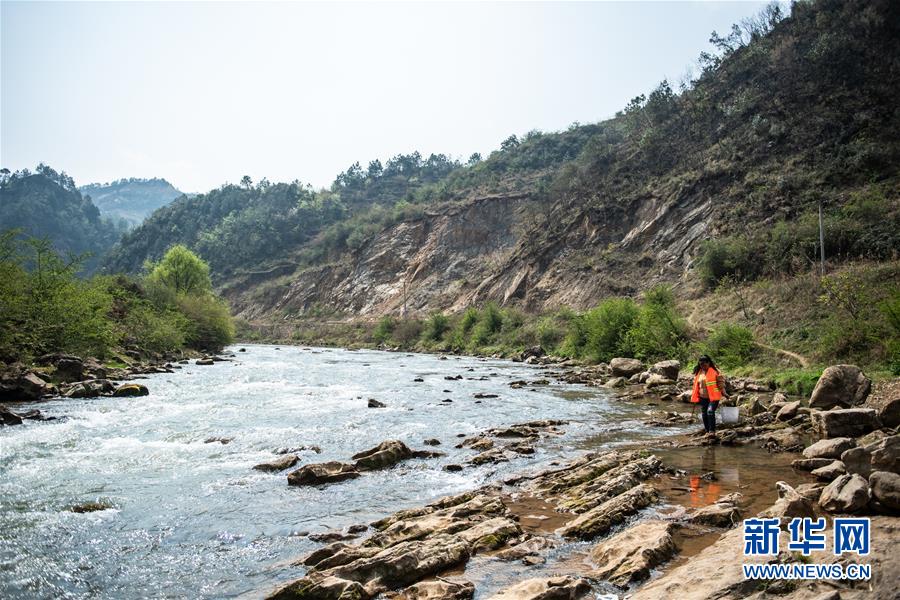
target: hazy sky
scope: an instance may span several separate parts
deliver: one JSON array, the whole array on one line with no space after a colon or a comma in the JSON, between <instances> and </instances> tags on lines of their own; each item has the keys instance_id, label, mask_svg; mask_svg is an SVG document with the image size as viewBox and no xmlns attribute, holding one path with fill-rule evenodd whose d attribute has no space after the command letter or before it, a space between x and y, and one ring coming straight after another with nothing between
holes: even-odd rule
<instances>
[{"instance_id":1,"label":"hazy sky","mask_svg":"<svg viewBox=\"0 0 900 600\"><path fill-rule=\"evenodd\" d=\"M41 160L72 175L79 184L129 177L164 176L184 191L204 191L247 174L276 181L302 180L323 187L350 164L412 151L443 153L465 159L473 152L490 153L508 134L565 129L572 121L593 122L611 116L634 96L648 91L665 76L674 82L708 45L708 35L762 9L760 2L457 3L67 3L7 2L0 3L2 21L0 91L0 164L11 169L32 168Z\"/></svg>"}]
</instances>

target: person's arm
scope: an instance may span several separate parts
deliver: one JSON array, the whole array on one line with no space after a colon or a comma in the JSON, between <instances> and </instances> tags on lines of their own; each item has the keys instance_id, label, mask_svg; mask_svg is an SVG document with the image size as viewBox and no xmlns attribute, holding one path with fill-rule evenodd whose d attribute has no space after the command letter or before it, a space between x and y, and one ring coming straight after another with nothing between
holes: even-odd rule
<instances>
[{"instance_id":1,"label":"person's arm","mask_svg":"<svg viewBox=\"0 0 900 600\"><path fill-rule=\"evenodd\" d=\"M717 386L723 398L730 398L726 390L724 377L719 373L717 373L716 380Z\"/></svg>"}]
</instances>

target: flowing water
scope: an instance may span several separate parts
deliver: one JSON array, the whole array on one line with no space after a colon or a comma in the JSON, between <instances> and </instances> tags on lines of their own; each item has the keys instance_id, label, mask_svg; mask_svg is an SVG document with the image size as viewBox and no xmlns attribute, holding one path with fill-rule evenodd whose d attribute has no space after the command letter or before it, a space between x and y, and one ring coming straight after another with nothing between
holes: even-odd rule
<instances>
[{"instance_id":1,"label":"flowing water","mask_svg":"<svg viewBox=\"0 0 900 600\"><path fill-rule=\"evenodd\" d=\"M340 529L474 487L581 452L586 439L601 447L678 433L678 428L656 429L642 425L646 408L614 400L601 389L555 383L512 389L511 380L539 380L544 374L536 367L502 361L420 355L257 345L230 361L208 366L185 365L181 372L148 376L148 398L61 399L32 405L59 420L0 428L0 598L232 597L247 594L252 597L303 574L290 561L319 546L304 534ZM251 466L275 459L275 449L317 445L322 452L300 451L301 463L343 460L386 439L399 439L418 449L425 438L438 438L447 457L409 462L328 487L288 487L284 474L264 474ZM500 465L471 466L456 474L442 470L443 465L464 462L474 451L454 449L459 435L479 433L486 428L546 418L571 420L563 435L538 443L537 454ZM72 507L87 502L106 503L109 509L85 513L72 512ZM387 403L387 408L367 409L369 397ZM499 398L473 399L478 392L499 394ZM207 442L210 438L233 438L229 443Z\"/></svg>"}]
</instances>

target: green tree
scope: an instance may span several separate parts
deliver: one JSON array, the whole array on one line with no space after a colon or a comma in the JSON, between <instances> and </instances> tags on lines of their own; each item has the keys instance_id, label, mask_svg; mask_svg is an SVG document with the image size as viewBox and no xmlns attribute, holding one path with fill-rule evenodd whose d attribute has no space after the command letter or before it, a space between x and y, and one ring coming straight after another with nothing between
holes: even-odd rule
<instances>
[{"instance_id":1,"label":"green tree","mask_svg":"<svg viewBox=\"0 0 900 600\"><path fill-rule=\"evenodd\" d=\"M212 288L209 265L193 252L183 245L177 244L169 249L159 263L152 265L152 269L148 278L151 282L163 284L179 294L186 294L195 295L211 291Z\"/></svg>"}]
</instances>

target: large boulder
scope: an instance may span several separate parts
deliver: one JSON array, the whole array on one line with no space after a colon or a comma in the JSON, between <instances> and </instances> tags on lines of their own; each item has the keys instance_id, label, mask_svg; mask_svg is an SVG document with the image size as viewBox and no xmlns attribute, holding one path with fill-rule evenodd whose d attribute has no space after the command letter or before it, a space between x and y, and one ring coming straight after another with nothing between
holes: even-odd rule
<instances>
[{"instance_id":1,"label":"large boulder","mask_svg":"<svg viewBox=\"0 0 900 600\"><path fill-rule=\"evenodd\" d=\"M891 472L879 471L874 471L869 478L869 484L872 496L883 506L894 511L900 511L900 475Z\"/></svg>"},{"instance_id":2,"label":"large boulder","mask_svg":"<svg viewBox=\"0 0 900 600\"><path fill-rule=\"evenodd\" d=\"M798 459L791 462L792 468L805 471L811 471L828 465L835 459L827 458L805 458L803 459Z\"/></svg>"},{"instance_id":3,"label":"large boulder","mask_svg":"<svg viewBox=\"0 0 900 600\"><path fill-rule=\"evenodd\" d=\"M597 545L591 552L591 560L600 567L591 573L592 578L607 580L617 585L623 586L648 578L651 569L671 558L677 551L672 534L676 526L671 522L657 520L647 520L628 528Z\"/></svg>"},{"instance_id":4,"label":"large boulder","mask_svg":"<svg viewBox=\"0 0 900 600\"><path fill-rule=\"evenodd\" d=\"M872 459L872 453L865 447L855 447L845 451L841 456L841 461L844 465L848 473L857 474L867 479L872 471L871 461Z\"/></svg>"},{"instance_id":5,"label":"large boulder","mask_svg":"<svg viewBox=\"0 0 900 600\"><path fill-rule=\"evenodd\" d=\"M848 437L838 437L840 438L823 439L816 442L804 449L802 453L805 458L814 458L837 459L846 451L856 446L855 440Z\"/></svg>"},{"instance_id":6,"label":"large boulder","mask_svg":"<svg viewBox=\"0 0 900 600\"><path fill-rule=\"evenodd\" d=\"M507 588L492 596L488 600L574 600L585 597L591 590L590 584L587 580L564 576L558 577L529 579Z\"/></svg>"},{"instance_id":7,"label":"large boulder","mask_svg":"<svg viewBox=\"0 0 900 600\"><path fill-rule=\"evenodd\" d=\"M866 446L866 448L871 454L871 463L873 470L887 471L896 473L900 473L900 435L893 435L882 439Z\"/></svg>"},{"instance_id":8,"label":"large boulder","mask_svg":"<svg viewBox=\"0 0 900 600\"><path fill-rule=\"evenodd\" d=\"M55 364L55 370L53 374L57 380L65 382L79 381L84 379L84 363L79 357L62 357Z\"/></svg>"},{"instance_id":9,"label":"large boulder","mask_svg":"<svg viewBox=\"0 0 900 600\"><path fill-rule=\"evenodd\" d=\"M329 462L305 465L287 475L288 484L296 486L313 485L318 485L343 481L349 479L355 478L360 476L359 471L352 465L334 461Z\"/></svg>"},{"instance_id":10,"label":"large boulder","mask_svg":"<svg viewBox=\"0 0 900 600\"><path fill-rule=\"evenodd\" d=\"M9 410L6 406L0 405L0 426L9 426L22 424L23 420L21 416Z\"/></svg>"},{"instance_id":11,"label":"large boulder","mask_svg":"<svg viewBox=\"0 0 900 600\"><path fill-rule=\"evenodd\" d=\"M667 361L656 362L649 370L650 374L655 374L662 375L665 379L672 380L677 380L681 366L679 361L675 360L665 360Z\"/></svg>"},{"instance_id":12,"label":"large boulder","mask_svg":"<svg viewBox=\"0 0 900 600\"><path fill-rule=\"evenodd\" d=\"M859 368L853 365L834 365L825 369L818 381L811 395L809 406L816 409L827 410L836 407L848 408L862 404L868 396L871 390L871 380L865 376Z\"/></svg>"},{"instance_id":13,"label":"large boulder","mask_svg":"<svg viewBox=\"0 0 900 600\"><path fill-rule=\"evenodd\" d=\"M870 492L867 480L856 474L846 474L837 478L824 488L819 499L819 504L826 510L833 513L852 513L860 511L868 505L870 498Z\"/></svg>"},{"instance_id":14,"label":"large boulder","mask_svg":"<svg viewBox=\"0 0 900 600\"><path fill-rule=\"evenodd\" d=\"M116 387L114 383L105 379L89 380L74 383L64 390L63 396L71 398L89 398L112 395L115 391Z\"/></svg>"},{"instance_id":15,"label":"large boulder","mask_svg":"<svg viewBox=\"0 0 900 600\"><path fill-rule=\"evenodd\" d=\"M46 381L33 372L27 372L18 379L17 385L18 391L21 400L36 400L51 394L56 390Z\"/></svg>"},{"instance_id":16,"label":"large boulder","mask_svg":"<svg viewBox=\"0 0 900 600\"><path fill-rule=\"evenodd\" d=\"M880 424L876 410L869 408L851 408L849 409L834 409L826 411L812 411L811 416L812 429L822 438L851 437L857 437L878 428Z\"/></svg>"},{"instance_id":17,"label":"large boulder","mask_svg":"<svg viewBox=\"0 0 900 600\"><path fill-rule=\"evenodd\" d=\"M811 474L819 480L825 482L829 482L846 473L846 469L843 463L839 460L834 460L829 464L812 471Z\"/></svg>"},{"instance_id":18,"label":"large boulder","mask_svg":"<svg viewBox=\"0 0 900 600\"><path fill-rule=\"evenodd\" d=\"M640 360L629 358L613 358L609 364L612 376L629 377L643 370L643 365Z\"/></svg>"}]
</instances>

